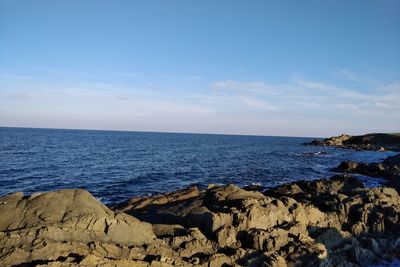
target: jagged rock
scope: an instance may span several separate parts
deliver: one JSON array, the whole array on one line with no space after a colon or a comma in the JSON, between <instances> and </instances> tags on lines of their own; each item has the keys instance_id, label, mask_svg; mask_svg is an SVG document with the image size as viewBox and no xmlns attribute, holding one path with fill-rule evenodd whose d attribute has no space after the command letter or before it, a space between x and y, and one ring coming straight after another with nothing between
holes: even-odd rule
<instances>
[{"instance_id":1,"label":"jagged rock","mask_svg":"<svg viewBox=\"0 0 400 267\"><path fill-rule=\"evenodd\" d=\"M25 197L21 192L0 198L0 247L0 266L9 266L21 264L51 266L258 266L321 266L366 266L370 263L400 254L400 198L395 189L386 187L366 188L356 178L346 175L338 175L326 180L302 181L284 185L261 192L254 190L245 190L233 185L213 185L203 192L193 188L151 197L132 199L110 210L84 190L64 190Z\"/></svg>"},{"instance_id":2,"label":"jagged rock","mask_svg":"<svg viewBox=\"0 0 400 267\"><path fill-rule=\"evenodd\" d=\"M150 218L152 213L157 214L172 214L176 221L186 227L198 227L206 238L212 242L215 251L225 248L236 250L243 247L247 252L248 256L229 255L238 263L248 266L259 266L267 264L285 264L294 265L306 262L320 266L334 266L340 259L344 262L354 262L354 253L345 250L353 236L356 238L367 235L371 235L372 241L375 235L390 234L400 234L399 229L395 226L400 223L397 218L399 214L399 198L395 190L387 188L366 189L356 178L349 176L335 176L327 180L297 182L268 190L262 194L256 191L247 191L233 185L213 185L200 197L191 200L191 204L187 204L181 209L181 204L158 207L157 211L146 210L146 216ZM364 256L357 257L362 262L376 260L363 250L360 250ZM202 252L208 254L207 259L211 258L212 252ZM328 257L328 250L332 251L332 258ZM276 253L279 257L271 257ZM390 250L396 249L392 245ZM203 260L197 262L208 262Z\"/></svg>"}]
</instances>

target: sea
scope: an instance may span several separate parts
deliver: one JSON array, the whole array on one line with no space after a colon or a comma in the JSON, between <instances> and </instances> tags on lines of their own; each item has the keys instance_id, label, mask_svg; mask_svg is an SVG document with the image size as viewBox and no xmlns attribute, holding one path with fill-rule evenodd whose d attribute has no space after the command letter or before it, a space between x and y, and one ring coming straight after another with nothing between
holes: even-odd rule
<instances>
[{"instance_id":1,"label":"sea","mask_svg":"<svg viewBox=\"0 0 400 267\"><path fill-rule=\"evenodd\" d=\"M312 180L329 177L335 174L330 170L344 160L352 160L364 162L379 161L395 153L389 152L361 151L328 147L307 146L302 144L315 139L300 137L257 136L231 135L142 132L50 129L26 128L14 128L0 127L0 195L21 191L27 194L56 190L66 188L85 188L105 204L114 204L136 196L151 195L184 188L194 185L204 188L209 184L223 184L232 183L242 186L255 184L268 188L299 180ZM378 186L382 179L359 176L367 186Z\"/></svg>"}]
</instances>

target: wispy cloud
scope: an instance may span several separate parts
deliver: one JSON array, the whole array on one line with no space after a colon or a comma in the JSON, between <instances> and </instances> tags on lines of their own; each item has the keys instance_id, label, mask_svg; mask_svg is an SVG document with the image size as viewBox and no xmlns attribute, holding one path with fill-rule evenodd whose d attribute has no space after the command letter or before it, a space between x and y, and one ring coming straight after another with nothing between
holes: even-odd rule
<instances>
[{"instance_id":1,"label":"wispy cloud","mask_svg":"<svg viewBox=\"0 0 400 267\"><path fill-rule=\"evenodd\" d=\"M294 83L304 89L309 89L315 91L309 93L319 93L326 96L329 96L337 98L353 99L360 100L365 100L370 99L375 96L370 94L343 88L324 83L306 80L298 80Z\"/></svg>"},{"instance_id":2,"label":"wispy cloud","mask_svg":"<svg viewBox=\"0 0 400 267\"><path fill-rule=\"evenodd\" d=\"M239 97L242 99L249 99L257 101L242 101L256 108L264 107L269 110L292 110L298 108L305 110L323 111L327 111L335 112L334 108L349 110L385 109L400 110L400 106L395 102L400 99L400 87L397 83L379 87L366 91L361 88L357 90L353 89L345 88L327 83L303 79L296 76L290 83L282 84L269 84L264 82L258 81L253 82L249 81L236 81L232 80L224 81L218 81L211 84L211 88L219 90L223 89L228 90L233 97Z\"/></svg>"}]
</instances>

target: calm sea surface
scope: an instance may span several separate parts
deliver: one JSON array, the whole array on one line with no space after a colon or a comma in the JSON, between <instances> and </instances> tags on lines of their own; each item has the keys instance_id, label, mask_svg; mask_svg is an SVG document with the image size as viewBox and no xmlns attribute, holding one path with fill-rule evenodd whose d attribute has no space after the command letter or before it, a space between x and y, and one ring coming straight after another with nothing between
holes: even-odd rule
<instances>
[{"instance_id":1,"label":"calm sea surface","mask_svg":"<svg viewBox=\"0 0 400 267\"><path fill-rule=\"evenodd\" d=\"M324 178L332 175L329 169L346 159L368 162L380 160L394 153L382 152L359 151L307 146L301 145L312 138L273 137L193 134L70 130L14 128L0 128L0 195L18 191L29 193L40 191L47 191L64 188L85 188L105 203L114 203L134 196L169 191L195 184L204 187L210 183L234 183L240 185L248 185L254 183L269 187L296 180ZM370 184L377 180L370 178Z\"/></svg>"}]
</instances>

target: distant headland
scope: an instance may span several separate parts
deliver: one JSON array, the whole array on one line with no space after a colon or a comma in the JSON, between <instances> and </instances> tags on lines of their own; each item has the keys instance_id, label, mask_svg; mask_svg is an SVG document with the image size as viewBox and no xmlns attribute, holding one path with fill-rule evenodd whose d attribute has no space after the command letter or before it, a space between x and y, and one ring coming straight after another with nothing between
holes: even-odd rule
<instances>
[{"instance_id":1,"label":"distant headland","mask_svg":"<svg viewBox=\"0 0 400 267\"><path fill-rule=\"evenodd\" d=\"M400 133L372 133L370 134L355 136L344 134L338 136L327 138L323 140L314 140L305 144L309 145L324 146L332 146L341 148L345 148L363 150L368 150L385 151L389 150L394 151L400 151Z\"/></svg>"}]
</instances>

